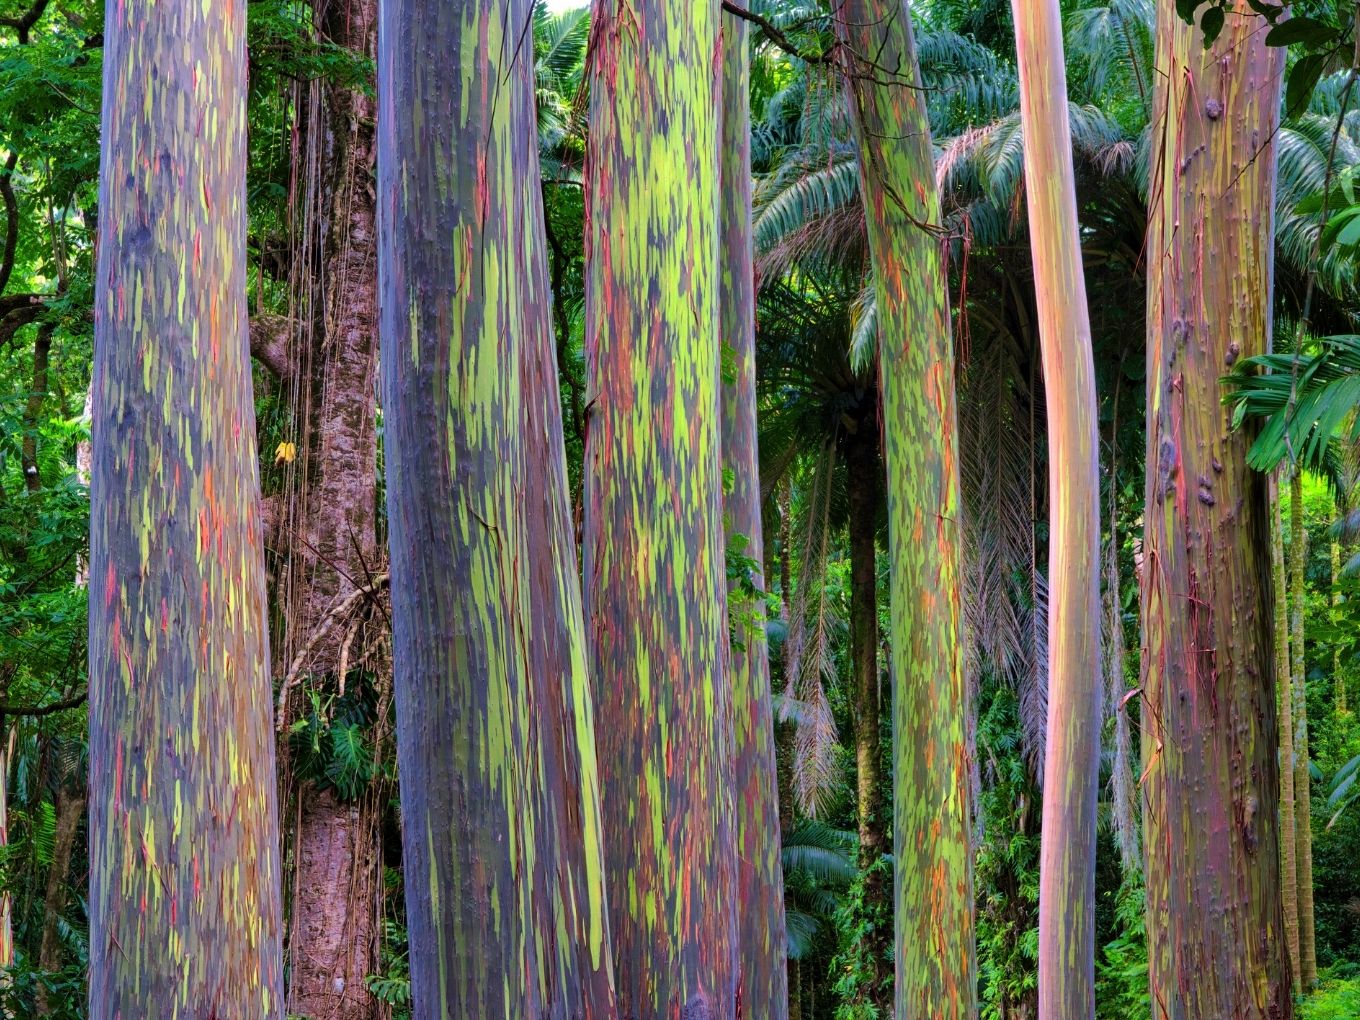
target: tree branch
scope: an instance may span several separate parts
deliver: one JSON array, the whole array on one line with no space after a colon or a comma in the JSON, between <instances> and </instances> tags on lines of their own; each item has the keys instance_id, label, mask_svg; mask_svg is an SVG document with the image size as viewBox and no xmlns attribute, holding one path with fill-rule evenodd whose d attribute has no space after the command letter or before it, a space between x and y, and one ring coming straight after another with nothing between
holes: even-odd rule
<instances>
[{"instance_id":1,"label":"tree branch","mask_svg":"<svg viewBox=\"0 0 1360 1020\"><path fill-rule=\"evenodd\" d=\"M287 317L271 314L262 314L251 317L249 324L250 355L277 378L284 381L290 374L289 351L289 341L291 333L291 322Z\"/></svg>"},{"instance_id":2,"label":"tree branch","mask_svg":"<svg viewBox=\"0 0 1360 1020\"><path fill-rule=\"evenodd\" d=\"M23 15L17 18L0 18L0 26L16 29L19 44L27 44L29 40L29 34L43 15L51 0L34 0L32 7Z\"/></svg>"},{"instance_id":3,"label":"tree branch","mask_svg":"<svg viewBox=\"0 0 1360 1020\"><path fill-rule=\"evenodd\" d=\"M762 15L740 6L730 0L723 0L722 5L723 10L758 27L769 41L779 49L809 64L831 64L834 58L832 54L809 54L799 49L778 26Z\"/></svg>"},{"instance_id":4,"label":"tree branch","mask_svg":"<svg viewBox=\"0 0 1360 1020\"><path fill-rule=\"evenodd\" d=\"M20 329L38 320L46 310L46 306L36 299L33 304L20 305L6 314L0 310L0 348L6 346L15 336Z\"/></svg>"},{"instance_id":5,"label":"tree branch","mask_svg":"<svg viewBox=\"0 0 1360 1020\"><path fill-rule=\"evenodd\" d=\"M6 216L6 223L3 250L0 250L0 293L3 293L12 273L16 258L19 227L19 212L17 200L13 187L12 174L17 165L18 152L15 150L10 152L0 176L0 200L3 204Z\"/></svg>"},{"instance_id":6,"label":"tree branch","mask_svg":"<svg viewBox=\"0 0 1360 1020\"><path fill-rule=\"evenodd\" d=\"M62 711L78 707L86 702L88 695L88 689L76 695L66 699L38 706L19 705L7 702L0 703L0 716L10 716L43 717Z\"/></svg>"}]
</instances>

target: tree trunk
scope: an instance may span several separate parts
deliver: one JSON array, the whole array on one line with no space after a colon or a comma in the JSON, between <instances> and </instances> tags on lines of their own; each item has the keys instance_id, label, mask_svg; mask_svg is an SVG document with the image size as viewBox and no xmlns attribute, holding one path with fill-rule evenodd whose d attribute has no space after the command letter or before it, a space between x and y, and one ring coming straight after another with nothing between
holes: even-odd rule
<instances>
[{"instance_id":1,"label":"tree trunk","mask_svg":"<svg viewBox=\"0 0 1360 1020\"><path fill-rule=\"evenodd\" d=\"M1291 629L1291 668L1293 695L1294 818L1297 864L1298 930L1301 989L1311 989L1317 982L1312 864L1310 755L1308 738L1304 606L1308 537L1305 528L1301 471L1295 471L1291 480L1290 512L1291 516L1290 577L1292 602L1290 623Z\"/></svg>"},{"instance_id":2,"label":"tree trunk","mask_svg":"<svg viewBox=\"0 0 1360 1020\"><path fill-rule=\"evenodd\" d=\"M37 969L46 974L52 974L60 969L62 952L58 923L66 908L71 863L81 822L85 811L85 797L63 787L58 791L56 799L56 822L51 865L48 872L44 909L44 916ZM53 1009L45 990L40 987L37 999L37 1011L40 1016L52 1015Z\"/></svg>"},{"instance_id":3,"label":"tree trunk","mask_svg":"<svg viewBox=\"0 0 1360 1020\"><path fill-rule=\"evenodd\" d=\"M1152 999L1156 1020L1286 1018L1293 1015L1283 923L1278 836L1279 785L1270 586L1269 515L1266 480L1245 466L1249 437L1233 430L1221 403L1219 378L1239 358L1264 352L1270 336L1273 250L1274 152L1284 52L1266 45L1263 31L1242 0L1212 47L1165 0L1160 4L1149 240L1147 474L1143 600L1144 796L1148 889L1147 929Z\"/></svg>"},{"instance_id":4,"label":"tree trunk","mask_svg":"<svg viewBox=\"0 0 1360 1020\"><path fill-rule=\"evenodd\" d=\"M1343 618L1343 612L1340 608L1344 603L1339 584L1341 573L1341 552L1340 543L1334 541L1330 543L1331 585L1331 599L1333 623L1339 625ZM1340 643L1333 643L1332 660L1334 695L1334 712L1339 716L1348 713L1346 682L1342 671Z\"/></svg>"},{"instance_id":5,"label":"tree trunk","mask_svg":"<svg viewBox=\"0 0 1360 1020\"><path fill-rule=\"evenodd\" d=\"M586 345L590 402L585 458L584 579L599 728L607 882L619 1006L623 1016L731 1017L735 1013L737 901L732 805L730 690L726 670L729 642L723 550L719 368L718 180L719 6L717 0L600 0L594 9L586 193Z\"/></svg>"},{"instance_id":6,"label":"tree trunk","mask_svg":"<svg viewBox=\"0 0 1360 1020\"><path fill-rule=\"evenodd\" d=\"M110 6L105 26L102 155L96 300L90 578L90 1016L97 1019L211 1012L222 1017L278 1017L283 1010L277 813L253 400L247 346L245 258L245 5L137 2Z\"/></svg>"},{"instance_id":7,"label":"tree trunk","mask_svg":"<svg viewBox=\"0 0 1360 1020\"><path fill-rule=\"evenodd\" d=\"M1284 932L1294 986L1301 987L1301 977L1295 811L1295 761L1292 702L1292 672L1289 642L1288 583L1284 553L1283 523L1277 476L1272 476L1270 483L1272 522L1272 567L1275 655L1280 743L1279 766L1281 796L1279 817L1281 838L1282 887L1281 892Z\"/></svg>"},{"instance_id":8,"label":"tree trunk","mask_svg":"<svg viewBox=\"0 0 1360 1020\"><path fill-rule=\"evenodd\" d=\"M522 370L536 293L517 262L526 243L542 258L542 241L523 234L524 173L533 158L532 133L523 129L532 45L521 44L531 16L531 0L465 0L452 4L394 0L382 5L379 39L378 187L383 398L391 563L394 674L412 992L418 1010L454 1020L539 1017L549 1009L542 992L561 932L537 927L538 898L557 894L538 885L543 871L537 867L540 748L536 719L526 500L526 454Z\"/></svg>"},{"instance_id":9,"label":"tree trunk","mask_svg":"<svg viewBox=\"0 0 1360 1020\"><path fill-rule=\"evenodd\" d=\"M34 344L32 384L25 406L23 421L24 430L21 448L21 465L27 489L30 493L39 491L43 485L38 460L38 419L47 396L51 345L54 326L49 320L39 323Z\"/></svg>"},{"instance_id":10,"label":"tree trunk","mask_svg":"<svg viewBox=\"0 0 1360 1020\"><path fill-rule=\"evenodd\" d=\"M774 723L764 606L764 546L758 449L755 344L755 287L752 232L748 30L746 22L727 14L722 25L723 115L719 140L721 187L722 273L719 299L721 333L733 360L731 378L723 390L723 459L733 478L726 500L727 542L753 561L750 591L737 584L729 586L730 609L735 620L730 659L737 884L739 910L737 939L738 971L737 1007L741 1015L783 1020L788 1011L786 945Z\"/></svg>"},{"instance_id":11,"label":"tree trunk","mask_svg":"<svg viewBox=\"0 0 1360 1020\"><path fill-rule=\"evenodd\" d=\"M293 526L299 536L286 541L289 561L285 647L288 662L325 623L333 608L380 570L376 533L377 487L376 385L378 352L375 198L373 187L375 102L362 90L319 83L318 115L309 124L308 155L320 169L319 181L308 189L309 213L302 220L315 227L306 264L318 269L308 288L310 318L292 349L301 398L295 413L302 451ZM377 969L381 845L374 805L345 803L332 792L305 782L297 793L301 806L296 842L296 874L288 942L290 966L289 1011L328 1020L368 1020L376 1006L363 981ZM316 6L318 35L362 58L372 59L376 40L377 0L329 0ZM337 639L318 641L302 667L323 690L341 689L341 635L360 625L358 619L336 626ZM344 876L343 888L336 889L335 876Z\"/></svg>"},{"instance_id":12,"label":"tree trunk","mask_svg":"<svg viewBox=\"0 0 1360 1020\"><path fill-rule=\"evenodd\" d=\"M1028 209L1048 413L1050 534L1049 555L1048 694L1041 845L1038 968L1039 1015L1074 1020L1094 1016L1094 967L1096 824L1101 745L1100 638L1100 552L1098 422L1093 359L1077 213L1059 0L1013 0L1019 67Z\"/></svg>"},{"instance_id":13,"label":"tree trunk","mask_svg":"<svg viewBox=\"0 0 1360 1020\"><path fill-rule=\"evenodd\" d=\"M941 243L924 225L940 221L925 94L913 86L920 80L910 20L903 0L846 0L837 8L836 27L847 61L860 154L860 172L877 294L890 541L891 657L894 678L896 1015L944 1020L976 1015L976 995L971 848L971 788L968 756L969 708L961 639L960 506L951 326Z\"/></svg>"}]
</instances>

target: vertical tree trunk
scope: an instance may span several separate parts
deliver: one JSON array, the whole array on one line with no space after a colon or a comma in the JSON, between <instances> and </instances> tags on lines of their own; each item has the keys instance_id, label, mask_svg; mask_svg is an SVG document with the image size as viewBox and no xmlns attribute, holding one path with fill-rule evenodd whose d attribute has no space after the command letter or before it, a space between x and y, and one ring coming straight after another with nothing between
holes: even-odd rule
<instances>
[{"instance_id":1,"label":"vertical tree trunk","mask_svg":"<svg viewBox=\"0 0 1360 1020\"><path fill-rule=\"evenodd\" d=\"M210 1012L223 1017L274 1017L283 1014L277 820L254 418L245 311L245 5L130 1L109 7L106 27L95 347L90 581L90 1015L96 1019Z\"/></svg>"},{"instance_id":2,"label":"vertical tree trunk","mask_svg":"<svg viewBox=\"0 0 1360 1020\"><path fill-rule=\"evenodd\" d=\"M309 323L294 346L301 402L296 414L303 451L294 524L298 535L286 543L290 555L287 647L290 659L326 621L333 607L379 570L376 528L377 479L376 386L378 352L375 197L373 189L375 103L364 90L318 83L320 94L308 147L321 171L306 220L316 231L303 241L314 249L305 263L320 269L308 287ZM367 1020L376 1004L365 986L365 977L377 970L378 898L382 893L377 805L370 796L350 803L307 782L298 792L301 805L296 842L296 876L289 930L289 1012L332 1020ZM321 37L361 58L372 59L376 47L377 0L326 0L316 6L316 26ZM341 639L318 641L303 667L323 689L338 690Z\"/></svg>"},{"instance_id":3,"label":"vertical tree trunk","mask_svg":"<svg viewBox=\"0 0 1360 1020\"><path fill-rule=\"evenodd\" d=\"M27 489L30 493L39 491L43 485L38 460L38 418L47 396L51 346L54 326L51 321L39 323L34 344L32 383L30 392L26 402L23 420L24 431L21 447L21 464Z\"/></svg>"},{"instance_id":4,"label":"vertical tree trunk","mask_svg":"<svg viewBox=\"0 0 1360 1020\"><path fill-rule=\"evenodd\" d=\"M1317 972L1313 899L1311 819L1311 781L1307 718L1307 701L1304 608L1308 538L1304 521L1302 473L1296 470L1291 479L1290 501L1291 529L1290 557L1291 609L1291 664L1294 735L1293 740L1294 782L1294 820L1296 847L1299 955L1301 987L1306 990L1317 983Z\"/></svg>"},{"instance_id":5,"label":"vertical tree trunk","mask_svg":"<svg viewBox=\"0 0 1360 1020\"><path fill-rule=\"evenodd\" d=\"M524 503L527 522L528 589L532 615L528 625L535 727L541 741L538 776L530 780L539 797L534 821L538 932L559 932L557 939L544 939L541 1020L611 1020L616 1014L611 943L605 889L600 780L575 531L567 470L552 292L544 247L546 234L537 138L534 61L526 58L515 66L515 130L522 161L517 167L523 215L513 221L524 233L515 243L516 270L524 290L526 341L521 364L526 465Z\"/></svg>"},{"instance_id":6,"label":"vertical tree trunk","mask_svg":"<svg viewBox=\"0 0 1360 1020\"><path fill-rule=\"evenodd\" d=\"M1333 622L1339 624L1342 618L1342 612L1340 608L1344 602L1339 585L1341 573L1341 552L1340 543L1333 541L1330 545L1330 555L1331 601ZM1342 671L1340 643L1335 643L1332 652L1332 662L1334 693L1334 710L1337 715L1344 715L1348 712L1346 684Z\"/></svg>"},{"instance_id":7,"label":"vertical tree trunk","mask_svg":"<svg viewBox=\"0 0 1360 1020\"><path fill-rule=\"evenodd\" d=\"M860 170L877 294L890 539L891 655L894 678L896 1014L949 1020L976 1015L976 1003L968 739L969 704L962 660L958 462L951 325L941 243L927 226L940 220L930 136L910 20L903 0L844 0L837 9L836 26L845 51L860 152Z\"/></svg>"},{"instance_id":8,"label":"vertical tree trunk","mask_svg":"<svg viewBox=\"0 0 1360 1020\"><path fill-rule=\"evenodd\" d=\"M1292 674L1289 641L1288 587L1284 551L1283 524L1277 476L1270 479L1272 526L1271 573L1273 585L1274 641L1280 745L1279 768L1281 795L1279 817L1279 830L1281 834L1282 902L1284 933L1294 985L1301 987L1301 977L1295 813L1295 756L1293 739Z\"/></svg>"},{"instance_id":9,"label":"vertical tree trunk","mask_svg":"<svg viewBox=\"0 0 1360 1020\"><path fill-rule=\"evenodd\" d=\"M48 975L54 973L61 968L61 946L58 922L66 907L71 863L81 822L85 811L85 797L62 786L56 797L56 822L51 865L48 872L44 908L44 915L37 968ZM50 1016L53 1010L45 989L40 988L37 999L38 1016Z\"/></svg>"},{"instance_id":10,"label":"vertical tree trunk","mask_svg":"<svg viewBox=\"0 0 1360 1020\"><path fill-rule=\"evenodd\" d=\"M1144 797L1148 884L1147 930L1154 1018L1279 1018L1292 1016L1280 889L1277 813L1279 797L1266 481L1245 466L1248 437L1233 431L1221 405L1219 379L1238 358L1264 352L1270 333L1273 245L1274 151L1284 51L1269 46L1243 1L1210 49L1167 0L1160 4L1149 240L1146 562L1143 587Z\"/></svg>"},{"instance_id":11,"label":"vertical tree trunk","mask_svg":"<svg viewBox=\"0 0 1360 1020\"><path fill-rule=\"evenodd\" d=\"M1081 253L1066 87L1061 13L1058 0L1013 0L1019 67L1028 211L1048 412L1050 533L1048 659L1049 674L1040 867L1038 990L1040 1016L1077 1020L1094 1015L1094 964L1096 821L1101 743L1100 646L1100 553L1098 423L1092 348Z\"/></svg>"},{"instance_id":12,"label":"vertical tree trunk","mask_svg":"<svg viewBox=\"0 0 1360 1020\"><path fill-rule=\"evenodd\" d=\"M738 904L738 1007L744 1016L783 1020L787 1013L786 942L774 724L763 598L729 587L735 629L730 663ZM723 460L733 477L726 500L728 541L756 563L751 581L759 593L765 589L763 534L757 432L755 340L755 287L752 232L748 30L745 22L729 15L722 21L722 123L719 137L721 189L721 253L720 324L722 338L731 351L733 375L723 391Z\"/></svg>"},{"instance_id":13,"label":"vertical tree trunk","mask_svg":"<svg viewBox=\"0 0 1360 1020\"><path fill-rule=\"evenodd\" d=\"M587 630L592 652L599 734L607 877L621 1015L730 1018L735 1012L736 867L732 821L731 735L719 421L718 192L719 5L716 0L601 0L595 7L590 75L591 127L587 158L586 343L591 410L587 425L584 560Z\"/></svg>"},{"instance_id":14,"label":"vertical tree trunk","mask_svg":"<svg viewBox=\"0 0 1360 1020\"><path fill-rule=\"evenodd\" d=\"M531 327L525 310L533 295L517 264L520 246L533 243L518 225L524 199L521 177L533 156L518 90L529 80L517 63L532 60L532 45L522 45L532 12L529 0L392 0L381 9L378 54L380 111L378 137L382 377L387 469L397 730L413 999L421 1015L488 1020L542 1016L544 967L562 933L535 925L537 897L556 893L538 887L536 860L539 748L535 718L525 501L526 473L521 365Z\"/></svg>"}]
</instances>

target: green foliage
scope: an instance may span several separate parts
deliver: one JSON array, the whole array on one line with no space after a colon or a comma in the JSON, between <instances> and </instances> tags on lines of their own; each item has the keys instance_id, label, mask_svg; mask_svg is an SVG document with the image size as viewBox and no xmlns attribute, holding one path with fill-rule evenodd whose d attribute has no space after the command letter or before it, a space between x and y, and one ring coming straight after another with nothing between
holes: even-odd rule
<instances>
[{"instance_id":1,"label":"green foliage","mask_svg":"<svg viewBox=\"0 0 1360 1020\"><path fill-rule=\"evenodd\" d=\"M1330 974L1323 974L1317 989L1307 996L1301 1005L1300 1020L1353 1020L1360 1015L1360 977L1354 976L1344 978Z\"/></svg>"},{"instance_id":2,"label":"green foliage","mask_svg":"<svg viewBox=\"0 0 1360 1020\"><path fill-rule=\"evenodd\" d=\"M353 800L362 795L382 768L391 769L391 763L380 762L373 746L372 729L378 721L374 678L357 670L350 673L343 693L337 693L326 684L305 686L308 710L290 729L290 755L298 777L334 791L344 800Z\"/></svg>"},{"instance_id":3,"label":"green foliage","mask_svg":"<svg viewBox=\"0 0 1360 1020\"><path fill-rule=\"evenodd\" d=\"M1151 1009L1145 924L1146 912L1146 899L1140 875L1136 873L1126 877L1117 894L1115 912L1119 935L1099 948L1096 961L1097 979L1096 990L1097 1020L1126 1020L1130 1017L1148 1015Z\"/></svg>"},{"instance_id":4,"label":"green foliage","mask_svg":"<svg viewBox=\"0 0 1360 1020\"><path fill-rule=\"evenodd\" d=\"M834 1020L873 1020L888 1015L877 1003L891 1001L892 959L872 960L869 955L875 947L884 943L874 932L888 931L887 945L892 945L892 900L865 895L871 887L891 890L893 885L891 856L885 855L876 862L856 875L835 916L838 949L832 963L832 989L838 1000ZM888 976L889 988L878 987L875 976L884 973Z\"/></svg>"}]
</instances>

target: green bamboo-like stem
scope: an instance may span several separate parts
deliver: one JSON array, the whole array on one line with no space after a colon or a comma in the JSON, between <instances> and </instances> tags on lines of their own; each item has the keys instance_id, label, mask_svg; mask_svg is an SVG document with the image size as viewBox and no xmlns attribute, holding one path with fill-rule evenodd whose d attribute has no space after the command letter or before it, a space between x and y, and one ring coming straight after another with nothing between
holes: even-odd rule
<instances>
[{"instance_id":1,"label":"green bamboo-like stem","mask_svg":"<svg viewBox=\"0 0 1360 1020\"><path fill-rule=\"evenodd\" d=\"M590 73L591 132L587 152L586 344L590 406L585 457L584 556L586 625L592 654L609 907L619 1008L624 1017L681 1016L722 1020L735 1014L736 867L733 836L730 699L726 670L728 635L723 547L719 367L719 6L716 0L598 0L594 12Z\"/></svg>"},{"instance_id":2,"label":"green bamboo-like stem","mask_svg":"<svg viewBox=\"0 0 1360 1020\"><path fill-rule=\"evenodd\" d=\"M525 58L516 65L514 99L519 109L514 126L524 160L519 171L523 215L513 222L524 232L515 244L516 271L521 282L527 333L522 365L526 470L523 502L527 519L529 595L532 609L529 631L535 727L541 741L537 780L530 782L539 797L535 822L536 953L541 965L544 1007L537 1020L609 1020L615 1016L612 954L605 897L601 795L576 539L571 512L551 289L547 259L542 187L537 142L534 61Z\"/></svg>"},{"instance_id":3,"label":"green bamboo-like stem","mask_svg":"<svg viewBox=\"0 0 1360 1020\"><path fill-rule=\"evenodd\" d=\"M942 1020L976 1015L976 977L970 832L971 788L967 738L969 705L962 660L958 459L951 324L941 242L928 227L940 220L930 136L910 19L903 0L846 0L835 5L836 27L850 83L877 300L890 535L891 662L894 678L896 1012L899 1017L929 1017Z\"/></svg>"},{"instance_id":4,"label":"green bamboo-like stem","mask_svg":"<svg viewBox=\"0 0 1360 1020\"><path fill-rule=\"evenodd\" d=\"M1317 972L1312 863L1311 806L1311 781L1308 733L1304 606L1308 540L1304 517L1302 471L1295 470L1291 479L1290 496L1291 674L1294 733L1292 743L1294 770L1294 820L1297 866L1298 935L1301 988L1306 990L1317 984Z\"/></svg>"},{"instance_id":5,"label":"green bamboo-like stem","mask_svg":"<svg viewBox=\"0 0 1360 1020\"><path fill-rule=\"evenodd\" d=\"M730 609L738 627L730 660L732 711L734 824L738 865L738 1000L746 1016L783 1020L788 1011L785 920L774 724L763 598L729 589ZM728 539L754 562L752 584L757 591L765 589L757 419L755 343L755 288L752 229L748 27L745 21L726 15L722 22L723 97L720 142L721 210L721 270L720 311L721 337L730 351L730 376L723 387L723 460L733 479L725 503Z\"/></svg>"},{"instance_id":6,"label":"green bamboo-like stem","mask_svg":"<svg viewBox=\"0 0 1360 1020\"><path fill-rule=\"evenodd\" d=\"M90 722L90 1016L98 1018L210 1015L223 1018L280 1017L283 1009L277 816L254 412L247 342L245 256L245 7L239 3L128 0L108 5L104 41L104 98L93 389L89 654Z\"/></svg>"},{"instance_id":7,"label":"green bamboo-like stem","mask_svg":"<svg viewBox=\"0 0 1360 1020\"><path fill-rule=\"evenodd\" d=\"M1159 5L1148 265L1147 475L1143 589L1143 737L1150 977L1154 1020L1291 1017L1288 956L1283 931L1278 834L1279 772L1271 609L1269 514L1266 479L1249 471L1244 458L1250 437L1233 430L1221 404L1220 376L1239 358L1264 352L1270 339L1275 172L1274 143L1284 51L1265 45L1265 34L1243 0L1212 46L1164 0Z\"/></svg>"},{"instance_id":8,"label":"green bamboo-like stem","mask_svg":"<svg viewBox=\"0 0 1360 1020\"><path fill-rule=\"evenodd\" d=\"M1100 674L1100 553L1098 426L1093 357L1081 253L1065 75L1061 12L1058 0L1012 0L1019 66L1028 213L1048 414L1050 515L1048 696L1040 868L1038 989L1040 1016L1077 1020L1094 1015L1095 860L1101 717Z\"/></svg>"},{"instance_id":9,"label":"green bamboo-like stem","mask_svg":"<svg viewBox=\"0 0 1360 1020\"><path fill-rule=\"evenodd\" d=\"M1282 901L1284 932L1294 986L1301 986L1295 811L1295 762L1292 701L1292 672L1289 642L1288 584L1284 551L1284 532L1277 477L1271 476L1270 487L1272 523L1271 546L1271 569L1273 592L1275 657L1280 745L1280 810Z\"/></svg>"},{"instance_id":10,"label":"green bamboo-like stem","mask_svg":"<svg viewBox=\"0 0 1360 1020\"><path fill-rule=\"evenodd\" d=\"M526 77L519 65L533 58L522 42L531 16L531 0L391 0L381 8L378 49L378 184L382 394L387 477L397 735L413 1000L420 1016L516 1020L545 1014L546 943L559 935L535 925L538 900L555 892L538 886L538 753L530 639L533 599L527 574L525 419L521 367L528 338L527 306L534 296L522 268L524 173L533 152L532 133L523 129Z\"/></svg>"}]
</instances>

